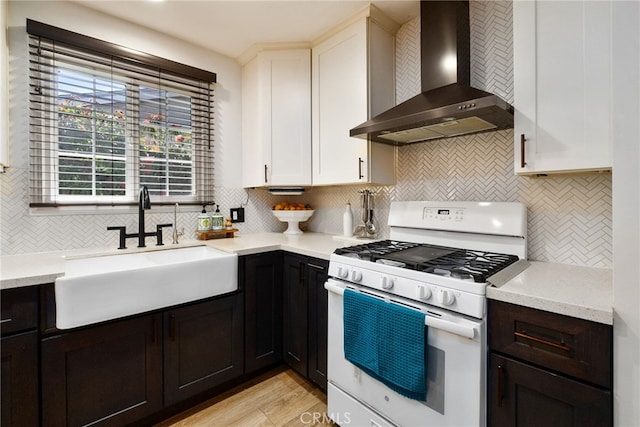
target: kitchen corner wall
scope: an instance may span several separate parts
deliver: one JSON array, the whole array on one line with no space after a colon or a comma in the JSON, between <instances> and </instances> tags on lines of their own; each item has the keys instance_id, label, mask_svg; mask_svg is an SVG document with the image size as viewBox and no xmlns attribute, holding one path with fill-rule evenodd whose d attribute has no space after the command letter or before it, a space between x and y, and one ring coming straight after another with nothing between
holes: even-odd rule
<instances>
[{"instance_id":1,"label":"kitchen corner wall","mask_svg":"<svg viewBox=\"0 0 640 427\"><path fill-rule=\"evenodd\" d=\"M263 189L246 190L234 185L241 179L225 178L215 192L216 201L227 216L231 207L244 206L247 222L237 225L241 234L265 231L284 231L286 226L275 219L269 210L278 200L286 199L312 204L317 212L304 226L311 231L338 234L342 232L342 216L345 204L350 201L354 208L354 223L358 224L360 213L358 191L368 188L376 192L375 203L376 224L380 237L388 237L387 217L391 200L464 200L519 201L528 207L529 259L601 267L612 267L612 205L611 174L530 178L513 175L513 130L509 130L399 147L397 186L352 186L311 188L302 196L275 197ZM13 141L11 155L13 168L0 177L0 255L37 252L96 246L117 246L117 235L106 231L108 225L125 225L134 229L138 214L64 215L32 216L28 208L28 172L26 166L26 146ZM507 1L470 1L472 85L496 93L513 103L512 40L512 4ZM420 92L419 17L402 26L396 37L396 100L401 102ZM239 142L233 133L219 142L216 160L231 169L236 164L234 148ZM192 240L198 211L180 213L179 224L184 227ZM219 93L224 102L222 114L228 114L238 94L222 86ZM151 209L147 223L173 222L172 213ZM35 8L42 9L44 3L34 2ZM43 14L48 19L60 11ZM222 82L230 77L228 73L220 76ZM233 126L228 123L224 126L228 133ZM170 229L164 239L170 242ZM12 77L20 73L12 69Z\"/></svg>"},{"instance_id":2,"label":"kitchen corner wall","mask_svg":"<svg viewBox=\"0 0 640 427\"><path fill-rule=\"evenodd\" d=\"M215 95L216 120L215 193L216 201L227 216L231 207L237 207L246 200L245 190L237 187L241 177L241 67L234 59L89 9L74 2L62 1L32 1L23 0L8 2L10 103L10 167L5 174L0 174L0 255L53 251L92 247L117 247L117 233L105 230L107 226L126 225L130 231L137 228L137 209L121 210L106 209L99 212L71 212L61 209L35 213L29 209L28 130L28 94L25 21L28 18L115 43L132 47L141 51L216 72L218 77ZM194 240L199 208L182 206L177 225L185 228L186 234L180 241ZM147 228L155 224L173 222L172 207L154 206L152 196L152 209L147 212ZM254 221L238 225L243 232L264 231L262 222ZM172 229L167 229L164 236L165 242L171 242ZM247 212L247 218L257 217L253 212ZM248 211L255 206L251 202Z\"/></svg>"},{"instance_id":3,"label":"kitchen corner wall","mask_svg":"<svg viewBox=\"0 0 640 427\"><path fill-rule=\"evenodd\" d=\"M516 201L527 205L528 221L528 259L570 264L610 268L612 264L612 183L610 174L572 175L540 177L522 177L514 175L513 130L506 130L400 147L398 155L398 178L396 186L371 188L378 192L376 199L376 213L381 237L388 237L388 228L385 223L391 200L459 200ZM470 1L472 85L497 94L513 104L512 2L508 1ZM419 17L403 25L396 36L396 98L399 103L420 92ZM344 204L349 200L353 203L356 222L361 211L358 207L357 191L365 187L335 187L315 190L309 193L319 210L309 222L310 230L341 234L341 221Z\"/></svg>"}]
</instances>

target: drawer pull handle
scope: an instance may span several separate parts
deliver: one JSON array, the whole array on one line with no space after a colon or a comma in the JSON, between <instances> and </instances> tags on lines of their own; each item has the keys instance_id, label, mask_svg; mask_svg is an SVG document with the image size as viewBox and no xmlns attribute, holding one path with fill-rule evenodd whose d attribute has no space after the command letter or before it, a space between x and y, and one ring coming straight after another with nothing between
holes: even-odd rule
<instances>
[{"instance_id":1,"label":"drawer pull handle","mask_svg":"<svg viewBox=\"0 0 640 427\"><path fill-rule=\"evenodd\" d=\"M302 360L296 356L292 353L291 352L287 352L288 355L296 361L299 362Z\"/></svg>"},{"instance_id":2,"label":"drawer pull handle","mask_svg":"<svg viewBox=\"0 0 640 427\"><path fill-rule=\"evenodd\" d=\"M531 336L525 333L519 332L514 332L514 336L524 339L529 340L545 345L549 346L568 352L570 351L570 348L564 344L556 343L543 339Z\"/></svg>"},{"instance_id":3,"label":"drawer pull handle","mask_svg":"<svg viewBox=\"0 0 640 427\"><path fill-rule=\"evenodd\" d=\"M7 323L13 321L13 319L11 318L8 318L0 320L0 324L5 323Z\"/></svg>"}]
</instances>

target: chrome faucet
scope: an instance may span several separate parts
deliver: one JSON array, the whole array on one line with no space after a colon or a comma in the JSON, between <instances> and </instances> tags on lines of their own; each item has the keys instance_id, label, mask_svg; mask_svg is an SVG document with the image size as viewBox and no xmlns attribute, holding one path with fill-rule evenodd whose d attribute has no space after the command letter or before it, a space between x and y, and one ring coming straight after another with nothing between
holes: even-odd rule
<instances>
[{"instance_id":1,"label":"chrome faucet","mask_svg":"<svg viewBox=\"0 0 640 427\"><path fill-rule=\"evenodd\" d=\"M178 244L179 242L178 240L180 236L184 235L184 228L183 226L180 232L178 232L177 225L177 216L179 205L178 203L175 203L174 208L174 215L173 236L172 244Z\"/></svg>"},{"instance_id":2,"label":"chrome faucet","mask_svg":"<svg viewBox=\"0 0 640 427\"><path fill-rule=\"evenodd\" d=\"M121 226L107 227L107 230L119 230L119 245L118 249L126 249L126 238L138 238L138 247L142 248L146 247L146 237L156 236L157 240L157 246L163 246L163 238L162 229L166 227L170 227L174 224L157 224L155 232L145 232L145 216L144 211L151 208L151 204L148 189L146 185L142 185L139 190L138 207L138 233L126 233L126 226Z\"/></svg>"}]
</instances>

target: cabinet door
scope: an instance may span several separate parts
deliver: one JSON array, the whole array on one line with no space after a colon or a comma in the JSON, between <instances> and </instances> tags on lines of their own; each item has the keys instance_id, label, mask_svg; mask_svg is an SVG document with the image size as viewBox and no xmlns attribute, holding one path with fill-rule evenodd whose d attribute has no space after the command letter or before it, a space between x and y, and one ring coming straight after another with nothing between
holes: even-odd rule
<instances>
[{"instance_id":1,"label":"cabinet door","mask_svg":"<svg viewBox=\"0 0 640 427\"><path fill-rule=\"evenodd\" d=\"M313 152L313 185L321 185L368 182L368 141L350 137L349 130L367 120L368 116L367 19L362 19L313 48L312 52Z\"/></svg>"},{"instance_id":2,"label":"cabinet door","mask_svg":"<svg viewBox=\"0 0 640 427\"><path fill-rule=\"evenodd\" d=\"M242 187L258 187L267 185L266 163L270 146L270 141L264 141L266 119L261 119L261 111L262 105L261 100L263 96L260 89L260 71L258 59L257 58L244 65L242 71L242 159L243 164L242 175Z\"/></svg>"},{"instance_id":3,"label":"cabinet door","mask_svg":"<svg viewBox=\"0 0 640 427\"><path fill-rule=\"evenodd\" d=\"M283 348L284 360L296 371L302 376L307 377L307 366L308 362L307 353L308 325L308 296L305 278L305 258L294 255L284 254L284 290Z\"/></svg>"},{"instance_id":4,"label":"cabinet door","mask_svg":"<svg viewBox=\"0 0 640 427\"><path fill-rule=\"evenodd\" d=\"M119 426L134 422L162 409L162 374L161 315L150 315L88 328L50 337L42 340L42 421L44 426L82 426L90 424L109 426Z\"/></svg>"},{"instance_id":5,"label":"cabinet door","mask_svg":"<svg viewBox=\"0 0 640 427\"><path fill-rule=\"evenodd\" d=\"M9 334L36 328L38 324L38 286L25 287L2 290L0 301L0 311L1 315L0 328L0 333L4 336Z\"/></svg>"},{"instance_id":6,"label":"cabinet door","mask_svg":"<svg viewBox=\"0 0 640 427\"><path fill-rule=\"evenodd\" d=\"M323 287L328 278L328 262L323 260L310 258L306 264L309 296L309 316L308 357L309 361L308 372L309 379L317 385L323 390L327 390L327 327L328 305L328 291Z\"/></svg>"},{"instance_id":7,"label":"cabinet door","mask_svg":"<svg viewBox=\"0 0 640 427\"><path fill-rule=\"evenodd\" d=\"M394 146L374 143L363 139L350 137L350 129L395 105L395 71L394 52L395 40L393 35L370 17L361 19L312 48L312 139L313 185L324 185L361 183L396 184L395 167L397 151Z\"/></svg>"},{"instance_id":8,"label":"cabinet door","mask_svg":"<svg viewBox=\"0 0 640 427\"><path fill-rule=\"evenodd\" d=\"M610 132L611 98L610 92L611 78L611 1L527 1L514 3L514 36L515 172L519 174L610 169L612 165Z\"/></svg>"},{"instance_id":9,"label":"cabinet door","mask_svg":"<svg viewBox=\"0 0 640 427\"><path fill-rule=\"evenodd\" d=\"M261 52L243 68L243 187L294 185L298 186L311 185L311 92L310 49L292 49Z\"/></svg>"},{"instance_id":10,"label":"cabinet door","mask_svg":"<svg viewBox=\"0 0 640 427\"><path fill-rule=\"evenodd\" d=\"M276 186L289 185L311 185L311 65L310 50L306 49L267 52L267 64L270 71L270 125L271 147L269 161L271 169L267 171L268 184Z\"/></svg>"},{"instance_id":11,"label":"cabinet door","mask_svg":"<svg viewBox=\"0 0 640 427\"><path fill-rule=\"evenodd\" d=\"M243 305L241 292L228 296L164 312L165 333L164 338L164 391L165 405L170 405L243 375Z\"/></svg>"},{"instance_id":12,"label":"cabinet door","mask_svg":"<svg viewBox=\"0 0 640 427\"><path fill-rule=\"evenodd\" d=\"M1 361L1 369L0 373L1 385L0 395L1 401L0 421L2 427L39 426L39 410L38 361L38 338L37 331L32 331L0 339Z\"/></svg>"},{"instance_id":13,"label":"cabinet door","mask_svg":"<svg viewBox=\"0 0 640 427\"><path fill-rule=\"evenodd\" d=\"M489 373L489 425L495 427L538 427L543 426L566 427L603 427L612 425L612 396L610 392L575 381L556 374L491 353Z\"/></svg>"},{"instance_id":14,"label":"cabinet door","mask_svg":"<svg viewBox=\"0 0 640 427\"><path fill-rule=\"evenodd\" d=\"M245 371L249 373L279 362L282 358L282 252L277 252L245 256L241 258L241 267L244 273L245 299Z\"/></svg>"}]
</instances>

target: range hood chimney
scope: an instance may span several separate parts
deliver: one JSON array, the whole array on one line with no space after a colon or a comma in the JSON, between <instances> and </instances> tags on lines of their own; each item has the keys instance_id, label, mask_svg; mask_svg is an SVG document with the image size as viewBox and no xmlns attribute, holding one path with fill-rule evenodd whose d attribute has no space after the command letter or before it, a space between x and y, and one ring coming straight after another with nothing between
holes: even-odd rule
<instances>
[{"instance_id":1,"label":"range hood chimney","mask_svg":"<svg viewBox=\"0 0 640 427\"><path fill-rule=\"evenodd\" d=\"M474 88L470 86L470 46L469 1L426 1L422 0L420 6L421 32L421 83L422 93L382 113L351 130L349 135L392 145L402 145L468 134L505 129L513 127L513 107L496 95Z\"/></svg>"}]
</instances>

